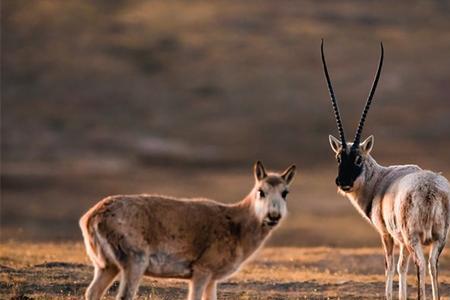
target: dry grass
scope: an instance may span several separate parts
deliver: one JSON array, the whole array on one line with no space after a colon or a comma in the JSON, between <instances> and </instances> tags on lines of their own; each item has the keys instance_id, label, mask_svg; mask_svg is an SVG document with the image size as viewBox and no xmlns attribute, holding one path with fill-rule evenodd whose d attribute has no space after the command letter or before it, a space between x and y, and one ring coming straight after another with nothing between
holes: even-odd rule
<instances>
[{"instance_id":1,"label":"dry grass","mask_svg":"<svg viewBox=\"0 0 450 300\"><path fill-rule=\"evenodd\" d=\"M265 248L235 276L219 285L219 299L369 299L382 298L384 289L383 258L380 249L367 248L353 249L331 248ZM26 296L35 299L78 299L83 293L91 278L93 271L80 243L51 243L41 244L8 242L0 245L0 293L5 298L16 296ZM185 282L177 280L163 280L152 278L145 278L141 286L138 299L184 299L188 290ZM442 255L440 277L443 299L450 299L450 257L448 251ZM408 280L411 299L415 297L415 277L411 271ZM116 283L108 295L108 299L112 299L117 287Z\"/></svg>"}]
</instances>

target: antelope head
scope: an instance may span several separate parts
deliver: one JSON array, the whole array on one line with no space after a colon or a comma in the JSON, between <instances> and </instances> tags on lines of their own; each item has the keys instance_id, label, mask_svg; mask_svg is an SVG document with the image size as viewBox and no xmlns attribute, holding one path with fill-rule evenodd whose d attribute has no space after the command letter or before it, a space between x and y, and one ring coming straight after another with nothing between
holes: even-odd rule
<instances>
[{"instance_id":1,"label":"antelope head","mask_svg":"<svg viewBox=\"0 0 450 300\"><path fill-rule=\"evenodd\" d=\"M289 192L289 187L292 182L295 175L296 169L295 165L292 165L280 174L271 172L267 173L263 165L260 161L257 161L254 166L255 185L252 193L253 197L252 198L254 210L256 215L263 225L273 227L277 225L287 213L287 205L286 207L287 196Z\"/></svg>"},{"instance_id":2,"label":"antelope head","mask_svg":"<svg viewBox=\"0 0 450 300\"><path fill-rule=\"evenodd\" d=\"M380 45L381 53L378 68L368 97L357 128L354 140L350 143L346 142L344 131L336 98L333 89L326 63L323 48L323 39L321 45L321 56L325 75L332 104L340 138L338 139L331 135L329 136L329 140L331 147L335 154L338 165L338 174L336 178L336 184L342 192L347 193L356 190L363 184L364 178L363 174L365 170L366 164L365 164L374 144L374 137L371 136L361 143L361 136L367 114L369 110L379 79L383 63L384 51L382 42Z\"/></svg>"}]
</instances>

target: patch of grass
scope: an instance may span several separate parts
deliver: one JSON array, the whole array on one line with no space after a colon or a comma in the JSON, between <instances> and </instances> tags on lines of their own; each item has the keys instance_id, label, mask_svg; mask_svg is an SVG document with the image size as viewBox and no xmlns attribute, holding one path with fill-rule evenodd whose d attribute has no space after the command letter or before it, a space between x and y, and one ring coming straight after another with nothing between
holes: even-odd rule
<instances>
[{"instance_id":1,"label":"patch of grass","mask_svg":"<svg viewBox=\"0 0 450 300\"><path fill-rule=\"evenodd\" d=\"M318 299L371 299L383 296L384 289L384 280L383 257L381 249L365 248L354 249L330 248L265 248L237 274L218 285L219 299ZM93 269L87 261L83 247L80 243L58 243L36 244L9 242L0 245L0 293L6 297L41 299L78 299L84 292L92 277ZM184 281L168 279L145 278L142 282L137 299L161 300L166 299L185 299L187 291L187 285ZM441 290L444 295L443 299L447 299L450 292L450 257L448 251L444 251L441 261L440 274ZM408 280L411 299L415 294L415 276L411 271ZM112 299L117 290L117 282L109 291L106 299ZM430 286L426 286L430 292Z\"/></svg>"}]
</instances>

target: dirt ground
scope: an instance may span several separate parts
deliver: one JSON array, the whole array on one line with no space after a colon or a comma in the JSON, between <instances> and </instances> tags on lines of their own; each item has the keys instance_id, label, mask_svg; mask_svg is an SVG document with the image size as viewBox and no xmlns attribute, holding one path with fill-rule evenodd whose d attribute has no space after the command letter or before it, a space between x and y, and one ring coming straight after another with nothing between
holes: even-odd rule
<instances>
[{"instance_id":1,"label":"dirt ground","mask_svg":"<svg viewBox=\"0 0 450 300\"><path fill-rule=\"evenodd\" d=\"M242 268L240 272L219 285L219 299L373 299L382 298L384 290L383 259L381 250L377 248L363 248L353 249L318 247L312 248L299 248L279 247L279 248L263 248L254 259ZM90 281L93 271L85 254L82 243L41 243L37 244L8 242L2 244L0 248L0 299L67 299L79 299ZM187 292L187 283L178 280L145 278L141 284L137 299L185 299ZM445 250L440 263L440 280L443 299L450 299L450 252ZM411 267L408 281L410 298L414 299L416 295L414 268ZM117 286L117 282L109 291L107 299L113 299ZM432 293L428 279L427 284L428 293ZM398 286L396 281L394 287L396 294Z\"/></svg>"}]
</instances>

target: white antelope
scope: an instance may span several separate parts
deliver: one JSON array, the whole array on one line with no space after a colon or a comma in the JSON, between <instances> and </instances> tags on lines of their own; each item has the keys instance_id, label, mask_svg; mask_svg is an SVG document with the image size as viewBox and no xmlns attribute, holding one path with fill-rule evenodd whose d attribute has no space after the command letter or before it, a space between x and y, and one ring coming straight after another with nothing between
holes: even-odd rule
<instances>
[{"instance_id":1,"label":"white antelope","mask_svg":"<svg viewBox=\"0 0 450 300\"><path fill-rule=\"evenodd\" d=\"M450 203L450 188L448 180L439 174L422 169L415 165L398 165L386 167L379 165L370 154L375 141L372 135L360 144L361 135L366 117L379 79L383 61L383 47L381 43L381 54L378 69L355 135L353 143L346 143L344 132L331 82L324 57L322 40L321 51L323 66L339 132L340 140L330 135L329 140L331 147L335 153L338 164L338 174L336 181L339 191L349 199L363 217L371 223L381 236L385 255L386 277L386 299L392 299L392 282L395 271L393 251L394 244L399 244L400 250L397 270L399 274L399 299L407 299L407 287L406 278L410 255L417 267L418 291L418 299L425 299L425 278L426 262L422 246L431 245L428 264L432 282L433 299L439 299L438 278L438 260L446 242L450 219L449 215Z\"/></svg>"},{"instance_id":2,"label":"white antelope","mask_svg":"<svg viewBox=\"0 0 450 300\"><path fill-rule=\"evenodd\" d=\"M259 248L287 213L286 202L289 187L295 175L295 166L291 166L281 174L266 172L261 162L257 162L254 167L255 184L248 196L238 203L228 205L205 199L179 199L162 196L148 195L111 196L106 198L90 209L80 220L81 227L87 252L95 268L94 278L86 292L86 299L100 299L115 278L120 274L120 284L117 299L132 299L136 292L142 275L158 277L186 279L190 280L189 300L216 300L216 284L237 271L244 262Z\"/></svg>"}]
</instances>

